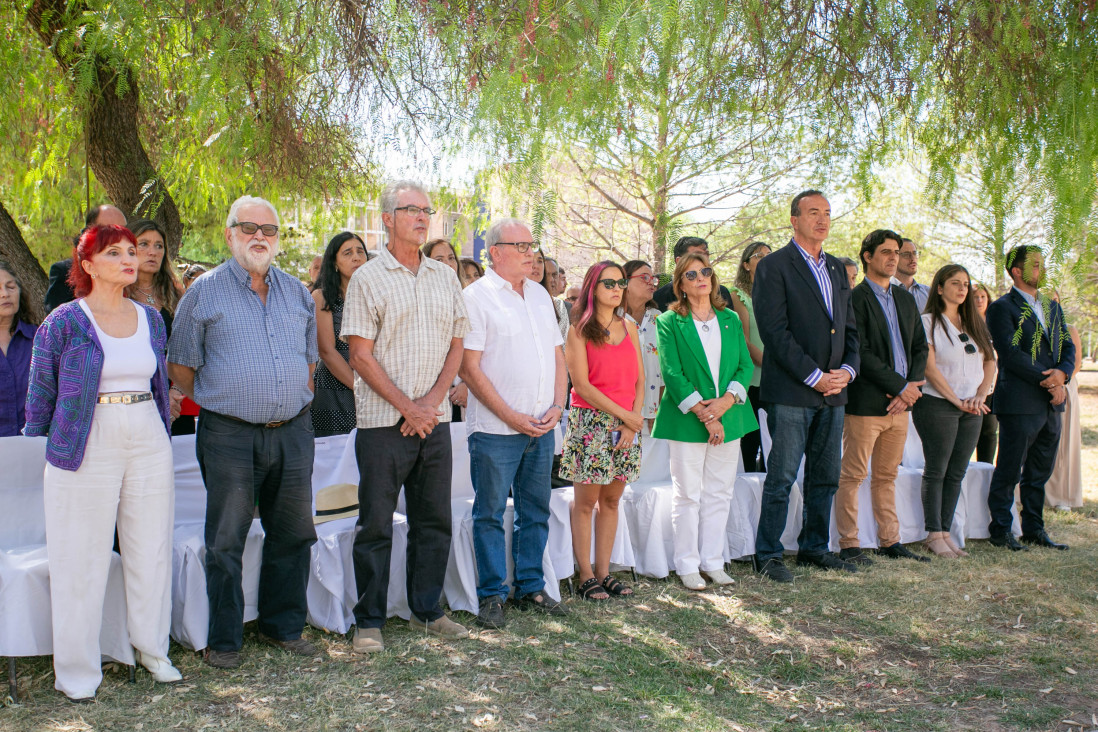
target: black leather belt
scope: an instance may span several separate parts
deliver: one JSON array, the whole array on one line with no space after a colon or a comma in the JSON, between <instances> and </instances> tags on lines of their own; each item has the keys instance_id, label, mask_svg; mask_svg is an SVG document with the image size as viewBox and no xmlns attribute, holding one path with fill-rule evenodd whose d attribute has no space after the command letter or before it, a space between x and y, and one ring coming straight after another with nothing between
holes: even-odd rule
<instances>
[{"instance_id":1,"label":"black leather belt","mask_svg":"<svg viewBox=\"0 0 1098 732\"><path fill-rule=\"evenodd\" d=\"M266 429L275 429L283 426L303 415L310 409L311 403L307 405L295 416L285 420L275 421L264 423L254 423L238 418L234 416L210 411L210 413L234 421L251 426Z\"/></svg>"}]
</instances>

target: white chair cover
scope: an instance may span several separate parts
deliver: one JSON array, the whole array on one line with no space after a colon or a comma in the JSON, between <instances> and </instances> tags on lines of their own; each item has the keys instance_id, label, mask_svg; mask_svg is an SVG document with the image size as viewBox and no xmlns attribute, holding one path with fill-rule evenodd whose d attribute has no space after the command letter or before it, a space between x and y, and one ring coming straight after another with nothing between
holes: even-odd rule
<instances>
[{"instance_id":1,"label":"white chair cover","mask_svg":"<svg viewBox=\"0 0 1098 732\"><path fill-rule=\"evenodd\" d=\"M761 514L761 500L766 473L740 473L737 477L734 487L732 506L729 516L727 533L728 539L727 559L732 561L750 558L755 552L758 524ZM798 537L803 519L803 502L799 484L794 483L790 491L786 524L781 540L786 552L796 552L798 548Z\"/></svg>"},{"instance_id":2,"label":"white chair cover","mask_svg":"<svg viewBox=\"0 0 1098 732\"><path fill-rule=\"evenodd\" d=\"M552 491L550 502L549 537L546 550L549 555L556 580L562 580L571 577L575 571L574 553L572 547L571 520L571 512L574 501L574 487L563 487ZM628 519L624 509L624 493L623 500L619 502L619 518L610 560L610 570L636 569L636 562ZM591 561L594 562L594 543L592 539ZM594 530L594 514L592 520L592 533ZM629 492L630 487L626 485L625 492Z\"/></svg>"}]
</instances>

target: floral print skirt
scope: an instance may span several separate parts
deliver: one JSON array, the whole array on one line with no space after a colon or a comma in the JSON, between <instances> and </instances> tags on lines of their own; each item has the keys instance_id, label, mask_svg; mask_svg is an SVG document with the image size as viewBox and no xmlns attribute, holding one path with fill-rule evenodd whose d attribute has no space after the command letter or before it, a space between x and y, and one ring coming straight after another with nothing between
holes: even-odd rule
<instances>
[{"instance_id":1,"label":"floral print skirt","mask_svg":"<svg viewBox=\"0 0 1098 732\"><path fill-rule=\"evenodd\" d=\"M565 438L559 473L562 478L578 483L604 485L614 481L631 482L639 476L641 462L641 448L639 442L619 451L614 449L611 432L620 422L612 415L594 409L574 407L569 411L568 430Z\"/></svg>"}]
</instances>

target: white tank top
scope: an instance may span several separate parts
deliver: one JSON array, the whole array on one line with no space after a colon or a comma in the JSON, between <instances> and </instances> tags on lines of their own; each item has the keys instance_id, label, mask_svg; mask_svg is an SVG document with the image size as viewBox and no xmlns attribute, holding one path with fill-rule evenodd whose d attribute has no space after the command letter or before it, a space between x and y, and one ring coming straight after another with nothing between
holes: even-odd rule
<instances>
[{"instance_id":1,"label":"white tank top","mask_svg":"<svg viewBox=\"0 0 1098 732\"><path fill-rule=\"evenodd\" d=\"M155 374L157 366L156 358L151 343L147 317L142 308L132 301L128 300L137 311L137 330L132 336L125 338L115 338L103 332L85 301L81 299L78 303L92 323L104 352L104 359L99 385L99 393L120 392L147 392L151 390L151 379Z\"/></svg>"}]
</instances>

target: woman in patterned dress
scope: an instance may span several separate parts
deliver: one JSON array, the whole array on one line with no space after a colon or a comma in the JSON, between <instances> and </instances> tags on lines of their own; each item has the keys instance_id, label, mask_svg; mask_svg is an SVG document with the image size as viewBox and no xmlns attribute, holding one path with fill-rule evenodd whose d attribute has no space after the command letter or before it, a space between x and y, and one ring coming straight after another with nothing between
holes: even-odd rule
<instances>
[{"instance_id":1,"label":"woman in patterned dress","mask_svg":"<svg viewBox=\"0 0 1098 732\"><path fill-rule=\"evenodd\" d=\"M354 374L348 363L348 345L338 337L341 329L345 294L351 274L369 259L362 239L350 232L341 232L330 240L323 257L316 287L312 294L316 305L317 335L320 359L314 373L314 399L312 407L312 419L316 437L347 434L355 428Z\"/></svg>"},{"instance_id":2,"label":"woman in patterned dress","mask_svg":"<svg viewBox=\"0 0 1098 732\"><path fill-rule=\"evenodd\" d=\"M608 571L618 520L618 504L626 483L636 479L640 468L641 450L638 437L643 425L644 378L637 327L617 314L627 283L622 268L613 262L605 261L593 265L585 275L580 297L572 310L572 323L565 350L569 373L573 383L568 429L561 464L560 476L574 482L575 498L571 519L573 546L580 582L580 595L586 600L605 601L612 595L621 596L634 594ZM591 562L592 516L596 506L594 567Z\"/></svg>"}]
</instances>

